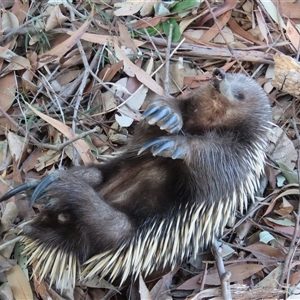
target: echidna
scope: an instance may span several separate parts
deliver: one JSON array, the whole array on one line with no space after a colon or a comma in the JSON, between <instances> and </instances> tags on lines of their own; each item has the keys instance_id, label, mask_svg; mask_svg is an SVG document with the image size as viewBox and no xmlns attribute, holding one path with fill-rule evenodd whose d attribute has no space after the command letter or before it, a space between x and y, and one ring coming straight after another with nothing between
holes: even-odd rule
<instances>
[{"instance_id":1,"label":"echidna","mask_svg":"<svg viewBox=\"0 0 300 300\"><path fill-rule=\"evenodd\" d=\"M146 277L156 271L174 267L209 244L215 237L221 235L228 220L237 209L243 210L247 205L247 198L253 196L264 168L265 152L267 144L267 133L270 128L271 113L268 99L262 88L252 79L240 74L226 74L220 69L214 69L212 80L204 84L184 99L163 98L152 102L143 114L143 121L137 126L132 141L121 155L105 163L78 167L65 171L56 171L48 176L35 187L30 203L45 202L44 207L24 229L25 250L29 257L29 262L37 261L40 280L49 275L51 281L61 281L65 271L74 286L78 275L88 279L96 275L113 281L118 278L121 285L128 278L136 279L139 273ZM2 201L21 191L31 187L27 183L3 196Z\"/></svg>"}]
</instances>

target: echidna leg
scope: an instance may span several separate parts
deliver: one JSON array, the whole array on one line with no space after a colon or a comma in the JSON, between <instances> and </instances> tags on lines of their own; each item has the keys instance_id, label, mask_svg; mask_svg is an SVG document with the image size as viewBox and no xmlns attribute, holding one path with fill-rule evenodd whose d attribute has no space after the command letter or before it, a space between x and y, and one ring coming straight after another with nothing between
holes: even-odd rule
<instances>
[{"instance_id":1,"label":"echidna leg","mask_svg":"<svg viewBox=\"0 0 300 300\"><path fill-rule=\"evenodd\" d=\"M60 170L53 172L47 176L41 181L37 180L32 180L25 183L9 191L0 198L0 202L7 200L12 197L16 195L25 191L32 195L31 197L30 206L32 206L39 195L44 189L54 181L59 178ZM91 165L83 167L81 166L69 169L73 176L75 176L80 180L85 182L92 187L97 187L101 184L102 180L102 174L99 165ZM34 189L33 194L32 193L32 189Z\"/></svg>"},{"instance_id":2,"label":"echidna leg","mask_svg":"<svg viewBox=\"0 0 300 300\"><path fill-rule=\"evenodd\" d=\"M103 251L116 245L133 234L133 225L125 214L117 210L105 202L97 192L92 187L69 171L59 171L52 177L44 179L41 184L37 187L37 191L33 202L41 202L45 203L44 207L24 229L25 235L39 244L43 244L48 249L60 249L67 253L72 253L82 262L92 255Z\"/></svg>"}]
</instances>

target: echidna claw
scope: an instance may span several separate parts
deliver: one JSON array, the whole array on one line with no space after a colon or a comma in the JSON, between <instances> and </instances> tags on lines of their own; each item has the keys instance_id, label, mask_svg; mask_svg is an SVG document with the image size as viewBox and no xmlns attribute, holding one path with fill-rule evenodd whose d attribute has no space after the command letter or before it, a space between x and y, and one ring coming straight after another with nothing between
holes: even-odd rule
<instances>
[{"instance_id":1,"label":"echidna claw","mask_svg":"<svg viewBox=\"0 0 300 300\"><path fill-rule=\"evenodd\" d=\"M164 130L169 128L173 128L173 127L177 126L179 120L177 119L179 119L177 114L174 114L170 116L170 117L166 119L162 122L161 123L160 129ZM178 132L180 130L179 128Z\"/></svg>"},{"instance_id":2,"label":"echidna claw","mask_svg":"<svg viewBox=\"0 0 300 300\"><path fill-rule=\"evenodd\" d=\"M147 117L155 113L159 108L158 106L154 105L150 105L144 112L141 116L141 119L145 119Z\"/></svg>"},{"instance_id":3,"label":"echidna claw","mask_svg":"<svg viewBox=\"0 0 300 300\"><path fill-rule=\"evenodd\" d=\"M152 152L153 156L159 155L161 153L165 150L168 150L173 148L174 146L174 141L170 140L162 140L162 141L153 147Z\"/></svg>"},{"instance_id":4,"label":"echidna claw","mask_svg":"<svg viewBox=\"0 0 300 300\"><path fill-rule=\"evenodd\" d=\"M162 107L154 114L148 118L148 123L151 125L153 125L162 120L169 115L171 111L170 110L168 107Z\"/></svg>"},{"instance_id":5,"label":"echidna claw","mask_svg":"<svg viewBox=\"0 0 300 300\"><path fill-rule=\"evenodd\" d=\"M157 144L157 142L161 139L159 138L152 140L144 144L139 151L138 154L139 155L149 148L156 144Z\"/></svg>"},{"instance_id":6,"label":"echidna claw","mask_svg":"<svg viewBox=\"0 0 300 300\"><path fill-rule=\"evenodd\" d=\"M29 189L34 188L39 184L39 181L37 180L33 180L28 182L27 182L9 191L0 198L0 202L7 200L12 197L24 191Z\"/></svg>"},{"instance_id":7,"label":"echidna claw","mask_svg":"<svg viewBox=\"0 0 300 300\"><path fill-rule=\"evenodd\" d=\"M57 180L59 176L59 173L57 172L53 172L44 178L37 186L34 191L32 195L29 204L31 208L34 204L41 196L50 184Z\"/></svg>"},{"instance_id":8,"label":"echidna claw","mask_svg":"<svg viewBox=\"0 0 300 300\"><path fill-rule=\"evenodd\" d=\"M156 124L161 130L165 130L171 133L177 133L182 127L182 120L178 113L174 111L169 107L161 103L157 103L150 105L144 112L141 117L142 119L146 119L146 122L151 125L155 125Z\"/></svg>"},{"instance_id":9,"label":"echidna claw","mask_svg":"<svg viewBox=\"0 0 300 300\"><path fill-rule=\"evenodd\" d=\"M185 156L183 147L178 144L174 139L175 138L171 136L168 136L164 137L160 137L152 140L143 145L141 149L139 150L138 155L139 155L143 152L149 148L151 148L151 153L152 151L153 156L157 156L168 157L174 159L184 159Z\"/></svg>"}]
</instances>

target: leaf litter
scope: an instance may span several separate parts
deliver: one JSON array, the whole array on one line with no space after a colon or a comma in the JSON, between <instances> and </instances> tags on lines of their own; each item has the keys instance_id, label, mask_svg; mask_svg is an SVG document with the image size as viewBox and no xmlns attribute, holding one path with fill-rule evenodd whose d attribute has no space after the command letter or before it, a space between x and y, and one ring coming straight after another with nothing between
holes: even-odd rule
<instances>
[{"instance_id":1,"label":"leaf litter","mask_svg":"<svg viewBox=\"0 0 300 300\"><path fill-rule=\"evenodd\" d=\"M168 89L173 96L181 96L210 78L213 68L220 67L229 72L243 72L256 79L270 96L275 126L270 139L266 176L262 182L257 204L249 215L236 217L220 240L224 246L225 266L231 273L230 283L233 299L300 299L299 235L299 148L300 144L299 123L300 66L299 62L300 24L300 1L211 1L192 0L184 1L116 1L101 0L81 1L29 1L1 1L0 89L0 162L1 170L0 191L2 195L12 187L32 179L39 179L55 169L106 160L116 154L129 139L142 111L153 98L165 95L166 61L170 66ZM35 214L27 205L22 196L0 205L2 214L0 226L2 230L0 299L95 299L127 299L108 283L91 282L76 286L75 290L56 291L45 282L38 282L35 277L26 277L32 272L26 265L26 257L22 257L17 235L26 221ZM156 282L146 284L141 276L139 295L143 299L221 299L220 281L213 258L208 250ZM167 42L171 31L172 44Z\"/></svg>"}]
</instances>

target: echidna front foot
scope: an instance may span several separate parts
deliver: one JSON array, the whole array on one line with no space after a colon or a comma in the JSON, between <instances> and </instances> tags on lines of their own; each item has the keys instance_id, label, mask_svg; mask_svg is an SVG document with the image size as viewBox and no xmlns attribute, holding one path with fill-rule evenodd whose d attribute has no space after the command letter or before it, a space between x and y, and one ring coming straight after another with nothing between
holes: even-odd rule
<instances>
[{"instance_id":1,"label":"echidna front foot","mask_svg":"<svg viewBox=\"0 0 300 300\"><path fill-rule=\"evenodd\" d=\"M142 118L145 119L148 124L153 125L157 125L161 130L165 130L170 133L176 133L180 131L182 127L183 123L181 115L177 110L175 106L170 105L170 103L165 100L160 99L156 101L148 107L142 115Z\"/></svg>"}]
</instances>

